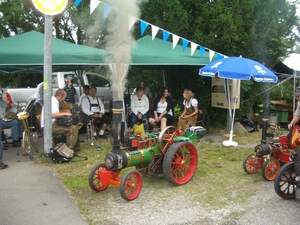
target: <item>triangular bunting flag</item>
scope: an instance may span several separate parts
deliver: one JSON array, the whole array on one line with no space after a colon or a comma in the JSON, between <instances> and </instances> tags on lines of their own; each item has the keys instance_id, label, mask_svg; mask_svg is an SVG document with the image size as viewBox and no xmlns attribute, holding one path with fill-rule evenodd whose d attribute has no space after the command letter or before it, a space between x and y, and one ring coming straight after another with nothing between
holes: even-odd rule
<instances>
[{"instance_id":1,"label":"triangular bunting flag","mask_svg":"<svg viewBox=\"0 0 300 225\"><path fill-rule=\"evenodd\" d=\"M94 13L93 12L101 2L100 0L91 0L90 3L90 14Z\"/></svg>"},{"instance_id":2,"label":"triangular bunting flag","mask_svg":"<svg viewBox=\"0 0 300 225\"><path fill-rule=\"evenodd\" d=\"M152 40L155 38L159 30L159 27L152 25L151 24L152 36Z\"/></svg>"},{"instance_id":3,"label":"triangular bunting flag","mask_svg":"<svg viewBox=\"0 0 300 225\"><path fill-rule=\"evenodd\" d=\"M104 20L105 20L110 12L111 12L112 8L110 5L104 3Z\"/></svg>"},{"instance_id":4,"label":"triangular bunting flag","mask_svg":"<svg viewBox=\"0 0 300 225\"><path fill-rule=\"evenodd\" d=\"M149 24L146 22L142 20L140 20L140 25L141 37L143 35Z\"/></svg>"},{"instance_id":5,"label":"triangular bunting flag","mask_svg":"<svg viewBox=\"0 0 300 225\"><path fill-rule=\"evenodd\" d=\"M197 48L198 45L195 43L191 42L191 56L192 56Z\"/></svg>"},{"instance_id":6,"label":"triangular bunting flag","mask_svg":"<svg viewBox=\"0 0 300 225\"><path fill-rule=\"evenodd\" d=\"M205 52L205 47L201 46L200 47L200 58L202 58Z\"/></svg>"},{"instance_id":7,"label":"triangular bunting flag","mask_svg":"<svg viewBox=\"0 0 300 225\"><path fill-rule=\"evenodd\" d=\"M173 50L175 48L178 42L180 37L174 34L172 35L173 45Z\"/></svg>"},{"instance_id":8,"label":"triangular bunting flag","mask_svg":"<svg viewBox=\"0 0 300 225\"><path fill-rule=\"evenodd\" d=\"M209 50L209 54L210 62L211 62L215 54L215 51L211 50Z\"/></svg>"},{"instance_id":9,"label":"triangular bunting flag","mask_svg":"<svg viewBox=\"0 0 300 225\"><path fill-rule=\"evenodd\" d=\"M128 20L129 30L131 30L132 26L133 26L137 19L137 18L130 15L128 15Z\"/></svg>"},{"instance_id":10,"label":"triangular bunting flag","mask_svg":"<svg viewBox=\"0 0 300 225\"><path fill-rule=\"evenodd\" d=\"M223 58L223 57L224 56L219 53L217 53L217 60Z\"/></svg>"},{"instance_id":11,"label":"triangular bunting flag","mask_svg":"<svg viewBox=\"0 0 300 225\"><path fill-rule=\"evenodd\" d=\"M76 0L75 3L75 7L76 7L83 1L81 0Z\"/></svg>"},{"instance_id":12,"label":"triangular bunting flag","mask_svg":"<svg viewBox=\"0 0 300 225\"><path fill-rule=\"evenodd\" d=\"M182 38L182 51L184 52L185 51L187 46L189 42L188 40Z\"/></svg>"},{"instance_id":13,"label":"triangular bunting flag","mask_svg":"<svg viewBox=\"0 0 300 225\"><path fill-rule=\"evenodd\" d=\"M169 38L170 34L168 31L163 30L163 39L164 43L166 43L168 38Z\"/></svg>"}]
</instances>

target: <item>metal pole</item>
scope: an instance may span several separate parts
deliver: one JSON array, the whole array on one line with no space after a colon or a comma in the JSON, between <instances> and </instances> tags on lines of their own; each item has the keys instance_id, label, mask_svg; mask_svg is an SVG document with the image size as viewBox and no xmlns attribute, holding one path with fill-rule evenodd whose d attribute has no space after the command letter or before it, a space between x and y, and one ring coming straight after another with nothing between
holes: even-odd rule
<instances>
[{"instance_id":1,"label":"metal pole","mask_svg":"<svg viewBox=\"0 0 300 225\"><path fill-rule=\"evenodd\" d=\"M44 31L45 29L44 42L44 107L43 111L44 115L44 154L49 154L50 152L50 148L52 148L52 106L51 102L52 92L52 85L51 81L52 73L52 24L53 16L49 15L45 15L45 26Z\"/></svg>"}]
</instances>

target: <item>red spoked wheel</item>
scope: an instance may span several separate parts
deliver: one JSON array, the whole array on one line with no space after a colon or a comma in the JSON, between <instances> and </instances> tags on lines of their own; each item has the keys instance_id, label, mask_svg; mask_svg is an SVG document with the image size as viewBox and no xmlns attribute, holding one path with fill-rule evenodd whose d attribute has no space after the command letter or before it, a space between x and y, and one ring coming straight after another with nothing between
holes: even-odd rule
<instances>
[{"instance_id":1,"label":"red spoked wheel","mask_svg":"<svg viewBox=\"0 0 300 225\"><path fill-rule=\"evenodd\" d=\"M299 176L296 174L294 166L294 162L290 162L281 167L281 168L278 172L276 177L274 181L274 187L275 191L281 198L286 199L291 199L295 198L295 190L297 187L296 183L299 182Z\"/></svg>"},{"instance_id":2,"label":"red spoked wheel","mask_svg":"<svg viewBox=\"0 0 300 225\"><path fill-rule=\"evenodd\" d=\"M278 160L272 158L268 158L263 164L262 170L262 174L263 178L269 181L273 181L275 178L277 174L280 169L280 164Z\"/></svg>"},{"instance_id":3,"label":"red spoked wheel","mask_svg":"<svg viewBox=\"0 0 300 225\"><path fill-rule=\"evenodd\" d=\"M120 193L123 199L131 201L138 197L142 187L142 180L141 175L138 171L134 170L129 170L131 171L127 171L122 178L120 186Z\"/></svg>"},{"instance_id":4,"label":"red spoked wheel","mask_svg":"<svg viewBox=\"0 0 300 225\"><path fill-rule=\"evenodd\" d=\"M90 186L92 190L97 191L97 192L105 190L108 187L103 185L101 180L99 176L99 170L108 170L105 164L106 163L98 163L100 164L96 164L91 170L89 176L89 186Z\"/></svg>"},{"instance_id":5,"label":"red spoked wheel","mask_svg":"<svg viewBox=\"0 0 300 225\"><path fill-rule=\"evenodd\" d=\"M159 148L163 155L166 151L169 147L174 141L177 136L181 136L182 134L181 130L176 127L172 126L167 126L169 127L164 128L160 133L157 141L158 143Z\"/></svg>"},{"instance_id":6,"label":"red spoked wheel","mask_svg":"<svg viewBox=\"0 0 300 225\"><path fill-rule=\"evenodd\" d=\"M260 168L261 170L264 160L264 158L259 158L254 154L256 153L250 153L244 158L243 163L243 168L245 172L249 174L253 174L257 172Z\"/></svg>"},{"instance_id":7,"label":"red spoked wheel","mask_svg":"<svg viewBox=\"0 0 300 225\"><path fill-rule=\"evenodd\" d=\"M197 168L198 162L198 156L197 151L195 147L192 143L188 142L179 142L177 143L173 143L169 148L164 158L163 167L163 172L166 179L172 184L177 186L185 184L191 180Z\"/></svg>"}]
</instances>

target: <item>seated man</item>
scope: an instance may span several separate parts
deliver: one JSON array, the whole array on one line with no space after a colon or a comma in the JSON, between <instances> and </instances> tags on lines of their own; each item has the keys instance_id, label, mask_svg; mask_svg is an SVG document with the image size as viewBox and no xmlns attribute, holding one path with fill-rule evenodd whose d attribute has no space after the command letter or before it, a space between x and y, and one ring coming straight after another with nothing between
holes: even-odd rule
<instances>
[{"instance_id":1,"label":"seated man","mask_svg":"<svg viewBox=\"0 0 300 225\"><path fill-rule=\"evenodd\" d=\"M63 89L59 89L59 91L58 89L53 97L52 95L52 110L51 108L52 114L52 132L53 134L57 134L66 135L66 143L67 147L74 150L75 153L79 151L79 149L75 146L77 142L78 138L78 130L76 126L72 125L70 127L62 126L55 124L56 119L65 116L72 116L72 112L60 112L59 109L59 103L64 101L66 97L66 93ZM44 126L44 116L42 111L41 122L43 128Z\"/></svg>"},{"instance_id":2,"label":"seated man","mask_svg":"<svg viewBox=\"0 0 300 225\"><path fill-rule=\"evenodd\" d=\"M24 128L22 121L18 120L17 118L9 119L5 116L9 114L7 113L12 113L13 107L1 98L3 94L1 90L0 93L0 115L1 119L0 121L2 128L2 129L11 128L12 140L13 140L12 145L14 147L21 147L21 142L23 134Z\"/></svg>"},{"instance_id":3,"label":"seated man","mask_svg":"<svg viewBox=\"0 0 300 225\"><path fill-rule=\"evenodd\" d=\"M90 115L93 119L94 123L93 133L94 132L93 136L97 136L96 129L98 125L99 121L104 123L99 133L99 137L102 138L107 139L106 135L104 133L108 126L111 124L112 120L109 116L105 115L105 110L104 105L99 97L96 97L96 93L97 91L96 87L90 87L89 94L90 95L85 97L87 98L82 99L82 105L81 103L83 113L87 115L89 117Z\"/></svg>"}]
</instances>

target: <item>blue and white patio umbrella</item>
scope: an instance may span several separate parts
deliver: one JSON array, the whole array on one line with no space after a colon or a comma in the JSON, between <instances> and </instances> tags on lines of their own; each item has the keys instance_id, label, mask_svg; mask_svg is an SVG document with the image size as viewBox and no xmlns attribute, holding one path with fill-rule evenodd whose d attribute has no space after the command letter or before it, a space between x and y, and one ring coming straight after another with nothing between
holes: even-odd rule
<instances>
[{"instance_id":1,"label":"blue and white patio umbrella","mask_svg":"<svg viewBox=\"0 0 300 225\"><path fill-rule=\"evenodd\" d=\"M199 75L211 77L217 76L221 78L227 79L238 80L249 80L252 78L258 82L271 82L275 83L278 81L278 77L270 70L266 67L260 63L251 59L247 58L239 57L229 57L227 58L223 58L212 62L208 64L199 70ZM239 143L232 141L234 120L236 104L237 100L237 93L236 92L234 103L233 115L231 118L231 125L230 136L228 141L223 141L223 145L228 146L237 146ZM228 100L229 110L231 114L231 102L229 96ZM236 90L238 90L238 81L237 86Z\"/></svg>"}]
</instances>

